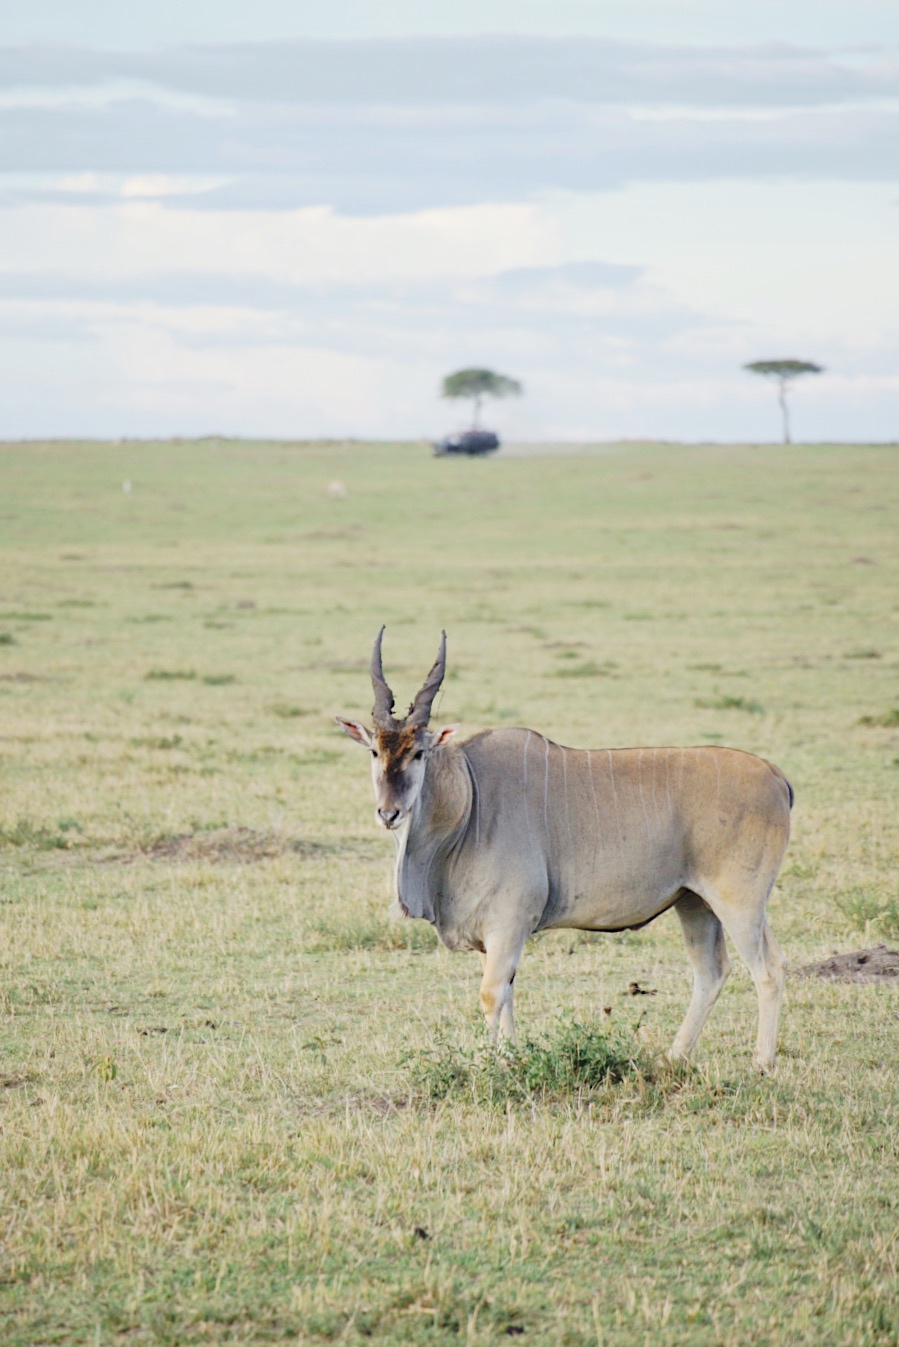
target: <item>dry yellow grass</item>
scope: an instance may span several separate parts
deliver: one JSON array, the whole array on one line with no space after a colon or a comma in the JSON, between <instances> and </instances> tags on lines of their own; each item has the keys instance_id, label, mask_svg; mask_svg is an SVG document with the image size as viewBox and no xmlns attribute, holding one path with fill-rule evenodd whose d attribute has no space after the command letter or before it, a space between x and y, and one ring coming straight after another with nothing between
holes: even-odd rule
<instances>
[{"instance_id":1,"label":"dry yellow grass","mask_svg":"<svg viewBox=\"0 0 899 1347\"><path fill-rule=\"evenodd\" d=\"M770 916L792 965L896 935L899 612L896 451L861 447L614 447L592 454L435 463L417 446L203 444L6 446L0 450L3 525L0 589L0 1145L2 1149L0 1335L4 1343L491 1342L507 1336L548 1344L892 1344L897 1340L897 988L790 979L777 1076L758 1081L749 1068L756 996L737 966L705 1032L693 1072L505 1110L456 1095L435 1104L415 1089L410 1058L442 1038L469 1050L479 1038L476 960L440 951L428 927L386 923L392 844L375 832L366 767L329 717L368 713L370 641L384 620L387 671L402 703L430 665L441 626L449 632L449 671L437 716L477 727L524 722L575 745L724 742L774 758L797 788L794 835ZM521 1030L550 1036L559 1011L632 1028L648 1058L667 1044L685 1008L689 981L677 923L667 916L640 934L543 937L526 952L516 990ZM658 992L639 1001L622 995L631 979Z\"/></svg>"}]
</instances>

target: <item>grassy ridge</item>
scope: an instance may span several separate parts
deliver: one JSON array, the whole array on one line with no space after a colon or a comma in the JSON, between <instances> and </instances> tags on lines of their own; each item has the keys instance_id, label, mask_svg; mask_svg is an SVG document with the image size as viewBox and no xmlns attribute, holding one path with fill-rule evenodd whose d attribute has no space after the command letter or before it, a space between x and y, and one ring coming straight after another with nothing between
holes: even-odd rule
<instances>
[{"instance_id":1,"label":"grassy ridge","mask_svg":"<svg viewBox=\"0 0 899 1347\"><path fill-rule=\"evenodd\" d=\"M332 713L366 714L371 639L385 621L385 667L401 705L414 693L447 627L450 669L436 715L472 731L487 723L530 723L560 741L588 746L723 742L773 757L797 788L794 837L770 913L793 965L898 934L896 852L899 481L894 450L857 447L612 447L590 455L433 462L419 446L192 443L0 447L0 1145L2 1149L0 1336L5 1343L352 1341L620 1343L893 1343L899 1335L895 1306L896 989L790 980L777 1077L758 1082L748 1069L756 1002L745 969L736 968L701 1042L694 1073L643 1074L502 1107L427 1087L427 1063L479 1052L476 960L440 951L428 926L385 921L392 846L374 830L365 758L333 728ZM636 1039L647 1063L668 1043L687 1004L689 981L677 923L668 916L638 935L546 935L528 949L515 990L522 1032L558 1047L559 1012ZM631 980L657 994L627 998Z\"/></svg>"}]
</instances>

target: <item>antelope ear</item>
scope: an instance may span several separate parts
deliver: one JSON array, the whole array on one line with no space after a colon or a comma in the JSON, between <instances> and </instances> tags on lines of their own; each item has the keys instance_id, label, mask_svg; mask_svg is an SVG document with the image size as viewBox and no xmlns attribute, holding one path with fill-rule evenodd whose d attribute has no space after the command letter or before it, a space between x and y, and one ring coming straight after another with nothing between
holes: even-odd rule
<instances>
[{"instance_id":1,"label":"antelope ear","mask_svg":"<svg viewBox=\"0 0 899 1347\"><path fill-rule=\"evenodd\" d=\"M442 748L455 736L459 729L459 724L455 723L431 732L431 742L430 746L432 750Z\"/></svg>"},{"instance_id":2,"label":"antelope ear","mask_svg":"<svg viewBox=\"0 0 899 1347\"><path fill-rule=\"evenodd\" d=\"M373 740L371 732L362 724L356 721L335 716L336 722L347 735L368 749L372 748Z\"/></svg>"}]
</instances>

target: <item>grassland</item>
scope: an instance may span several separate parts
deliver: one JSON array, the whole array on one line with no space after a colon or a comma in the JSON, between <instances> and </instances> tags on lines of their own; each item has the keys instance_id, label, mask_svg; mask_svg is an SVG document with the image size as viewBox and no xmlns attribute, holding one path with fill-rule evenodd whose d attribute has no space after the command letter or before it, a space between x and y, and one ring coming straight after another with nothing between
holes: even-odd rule
<instances>
[{"instance_id":1,"label":"grassland","mask_svg":"<svg viewBox=\"0 0 899 1347\"><path fill-rule=\"evenodd\" d=\"M465 726L521 722L580 746L725 742L775 759L797 788L794 835L770 916L792 966L898 935L899 751L899 459L894 448L616 446L577 455L434 462L420 446L203 442L0 446L0 1339L6 1346L293 1342L649 1344L879 1345L899 1341L897 1281L897 988L790 978L777 1075L757 1080L750 1067L756 1001L746 971L737 966L686 1074L632 1073L617 1083L499 1104L474 1090L427 1090L428 1074L479 1052L476 959L438 949L428 926L386 922L392 842L374 830L366 761L330 718L368 713L370 642L386 621L385 664L400 704L414 692L447 628L450 668L436 716ZM553 1043L560 1012L634 1038L649 1064L673 1035L690 987L677 922L668 915L640 934L543 936L527 951L515 991L521 1030ZM627 997L632 980L656 995Z\"/></svg>"}]
</instances>

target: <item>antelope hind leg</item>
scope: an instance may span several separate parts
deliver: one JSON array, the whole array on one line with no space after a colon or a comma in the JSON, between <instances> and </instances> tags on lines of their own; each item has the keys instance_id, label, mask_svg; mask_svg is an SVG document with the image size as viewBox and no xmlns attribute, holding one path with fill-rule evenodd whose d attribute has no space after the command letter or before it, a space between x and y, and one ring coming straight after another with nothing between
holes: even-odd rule
<instances>
[{"instance_id":1,"label":"antelope hind leg","mask_svg":"<svg viewBox=\"0 0 899 1347\"><path fill-rule=\"evenodd\" d=\"M709 907L697 894L687 890L674 906L680 920L687 951L693 970L693 990L692 999L684 1020L667 1055L669 1062L688 1058L698 1039L730 971L730 964L725 945L722 924Z\"/></svg>"},{"instance_id":2,"label":"antelope hind leg","mask_svg":"<svg viewBox=\"0 0 899 1347\"><path fill-rule=\"evenodd\" d=\"M726 923L726 929L738 951L747 964L757 990L759 1013L757 1037L752 1061L760 1071L767 1072L773 1069L775 1063L779 1018L785 985L786 961L762 912L755 918L743 921L730 919Z\"/></svg>"},{"instance_id":3,"label":"antelope hind leg","mask_svg":"<svg viewBox=\"0 0 899 1347\"><path fill-rule=\"evenodd\" d=\"M758 996L758 1028L753 1062L760 1071L767 1072L774 1067L780 1011L785 987L786 961L769 927L765 912L765 898L750 904L732 896L732 892L719 884L708 895L709 904L720 918L725 930L750 971Z\"/></svg>"}]
</instances>

